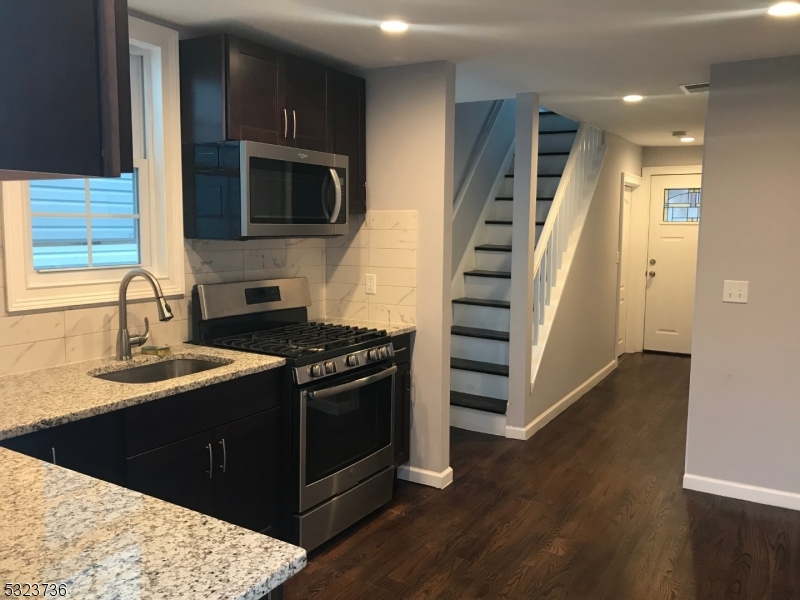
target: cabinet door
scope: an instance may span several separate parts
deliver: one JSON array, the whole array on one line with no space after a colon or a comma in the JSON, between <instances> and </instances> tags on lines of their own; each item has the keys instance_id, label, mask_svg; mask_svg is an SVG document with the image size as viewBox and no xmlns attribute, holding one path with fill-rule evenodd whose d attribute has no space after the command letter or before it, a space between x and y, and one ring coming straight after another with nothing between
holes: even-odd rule
<instances>
[{"instance_id":1,"label":"cabinet door","mask_svg":"<svg viewBox=\"0 0 800 600\"><path fill-rule=\"evenodd\" d=\"M348 186L349 190L349 206L351 214L366 214L366 144L365 79L337 71L335 75L334 140L334 153L349 156Z\"/></svg>"},{"instance_id":2,"label":"cabinet door","mask_svg":"<svg viewBox=\"0 0 800 600\"><path fill-rule=\"evenodd\" d=\"M215 517L252 530L275 534L270 529L277 525L279 501L279 453L281 446L279 432L281 409L277 408L246 418L216 429L214 433L214 450L215 462L214 489Z\"/></svg>"},{"instance_id":3,"label":"cabinet door","mask_svg":"<svg viewBox=\"0 0 800 600\"><path fill-rule=\"evenodd\" d=\"M246 140L274 144L285 143L284 133L287 129L288 124L285 118L282 99L279 94L280 90L279 79L282 73L281 55L272 49L228 35L228 115L227 140Z\"/></svg>"},{"instance_id":4,"label":"cabinet door","mask_svg":"<svg viewBox=\"0 0 800 600\"><path fill-rule=\"evenodd\" d=\"M127 4L125 0L71 0L67 2L31 2L27 0L4 0L0 5L0 69L3 79L0 92L0 179L29 179L56 174L83 176L118 177L122 171L132 171L129 59L127 31Z\"/></svg>"},{"instance_id":5,"label":"cabinet door","mask_svg":"<svg viewBox=\"0 0 800 600\"><path fill-rule=\"evenodd\" d=\"M54 458L57 454L52 428L1 441L0 445L6 448L37 459L48 462L54 462Z\"/></svg>"},{"instance_id":6,"label":"cabinet door","mask_svg":"<svg viewBox=\"0 0 800 600\"><path fill-rule=\"evenodd\" d=\"M395 379L394 435L394 463L396 467L410 461L410 432L411 410L411 374L410 363L399 364Z\"/></svg>"},{"instance_id":7,"label":"cabinet door","mask_svg":"<svg viewBox=\"0 0 800 600\"><path fill-rule=\"evenodd\" d=\"M213 436L211 432L206 432L127 459L127 488L209 515L213 515L214 505L214 497L213 476L217 474L213 454Z\"/></svg>"},{"instance_id":8,"label":"cabinet door","mask_svg":"<svg viewBox=\"0 0 800 600\"><path fill-rule=\"evenodd\" d=\"M325 66L290 55L285 55L286 108L289 121L287 145L304 149L327 152L333 152L333 102L329 95L329 69Z\"/></svg>"},{"instance_id":9,"label":"cabinet door","mask_svg":"<svg viewBox=\"0 0 800 600\"><path fill-rule=\"evenodd\" d=\"M125 435L124 416L122 410L109 413L56 427L53 432L56 463L61 466L106 481L121 485L124 483L125 454Z\"/></svg>"}]
</instances>

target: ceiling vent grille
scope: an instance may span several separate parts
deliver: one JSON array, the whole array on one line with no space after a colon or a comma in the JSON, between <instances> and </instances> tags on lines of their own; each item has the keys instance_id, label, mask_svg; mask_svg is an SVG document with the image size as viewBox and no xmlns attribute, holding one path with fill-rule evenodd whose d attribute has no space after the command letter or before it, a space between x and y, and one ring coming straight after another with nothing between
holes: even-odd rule
<instances>
[{"instance_id":1,"label":"ceiling vent grille","mask_svg":"<svg viewBox=\"0 0 800 600\"><path fill-rule=\"evenodd\" d=\"M688 95L697 94L708 92L710 88L710 82L706 82L704 83L698 83L694 84L680 85L679 87L684 93Z\"/></svg>"}]
</instances>

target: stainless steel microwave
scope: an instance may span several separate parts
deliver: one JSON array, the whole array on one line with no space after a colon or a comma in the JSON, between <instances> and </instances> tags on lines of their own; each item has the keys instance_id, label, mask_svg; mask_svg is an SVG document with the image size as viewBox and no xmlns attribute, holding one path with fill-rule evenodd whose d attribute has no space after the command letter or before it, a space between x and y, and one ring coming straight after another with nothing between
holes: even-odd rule
<instances>
[{"instance_id":1,"label":"stainless steel microwave","mask_svg":"<svg viewBox=\"0 0 800 600\"><path fill-rule=\"evenodd\" d=\"M348 157L339 155L247 141L185 144L183 150L184 229L186 238L228 240L269 237L337 236L348 232Z\"/></svg>"}]
</instances>

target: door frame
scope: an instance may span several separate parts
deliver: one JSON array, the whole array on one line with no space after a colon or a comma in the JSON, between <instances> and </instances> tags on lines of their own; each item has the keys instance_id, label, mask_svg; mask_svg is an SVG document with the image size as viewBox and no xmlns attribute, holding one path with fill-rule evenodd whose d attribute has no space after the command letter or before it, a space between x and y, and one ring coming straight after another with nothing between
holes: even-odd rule
<instances>
[{"instance_id":1,"label":"door frame","mask_svg":"<svg viewBox=\"0 0 800 600\"><path fill-rule=\"evenodd\" d=\"M628 173L622 172L621 178L619 220L618 237L618 249L621 243L623 230L624 198L626 188L632 188L631 199L631 212L630 229L629 233L632 238L634 229L633 212L633 208L636 190L642 186L643 182L642 177ZM631 238L629 238L629 243L626 256L627 262L623 260L622 252L618 250L617 263L616 313L614 333L614 355L617 359L617 339L619 327L620 315L620 285L622 277L621 266L624 261L628 267L628 293L630 298L630 260L631 256L630 247ZM633 351L629 349L632 345L628 340L630 328L628 322L630 319L630 306L627 307L625 353Z\"/></svg>"},{"instance_id":2,"label":"door frame","mask_svg":"<svg viewBox=\"0 0 800 600\"><path fill-rule=\"evenodd\" d=\"M631 214L631 229L629 261L629 276L628 285L629 289L626 337L626 352L642 352L644 348L646 293L646 277L649 246L650 212L652 176L703 174L703 165L691 165L689 166L673 166L643 167L642 172L642 185L633 191ZM638 282L636 273L641 273Z\"/></svg>"}]
</instances>

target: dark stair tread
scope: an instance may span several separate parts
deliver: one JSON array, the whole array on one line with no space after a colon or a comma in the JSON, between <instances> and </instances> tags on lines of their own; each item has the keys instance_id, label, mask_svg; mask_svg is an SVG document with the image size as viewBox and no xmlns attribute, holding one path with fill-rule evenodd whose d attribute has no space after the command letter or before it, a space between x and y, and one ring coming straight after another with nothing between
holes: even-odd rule
<instances>
[{"instance_id":1,"label":"dark stair tread","mask_svg":"<svg viewBox=\"0 0 800 600\"><path fill-rule=\"evenodd\" d=\"M509 332L491 330L453 325L451 328L451 333L455 335L500 341L509 341Z\"/></svg>"},{"instance_id":2,"label":"dark stair tread","mask_svg":"<svg viewBox=\"0 0 800 600\"><path fill-rule=\"evenodd\" d=\"M490 278L511 279L511 272L505 271L471 270L473 271L465 271L464 274L466 276L474 276L479 277Z\"/></svg>"},{"instance_id":3,"label":"dark stair tread","mask_svg":"<svg viewBox=\"0 0 800 600\"><path fill-rule=\"evenodd\" d=\"M537 197L536 201L543 201L552 202L554 199L554 197ZM509 197L503 196L501 197L495 197L495 200L502 201L513 201L513 197Z\"/></svg>"},{"instance_id":4,"label":"dark stair tread","mask_svg":"<svg viewBox=\"0 0 800 600\"><path fill-rule=\"evenodd\" d=\"M563 173L559 173L557 174L537 174L537 177L542 177L551 178L562 177Z\"/></svg>"},{"instance_id":5,"label":"dark stair tread","mask_svg":"<svg viewBox=\"0 0 800 600\"><path fill-rule=\"evenodd\" d=\"M540 130L539 135L563 134L572 133L576 133L579 131L576 129L570 129L568 130L563 130L545 131L541 131Z\"/></svg>"},{"instance_id":6,"label":"dark stair tread","mask_svg":"<svg viewBox=\"0 0 800 600\"><path fill-rule=\"evenodd\" d=\"M508 365L503 365L457 358L451 358L450 367L456 369L476 372L499 376L509 377L509 369Z\"/></svg>"},{"instance_id":7,"label":"dark stair tread","mask_svg":"<svg viewBox=\"0 0 800 600\"><path fill-rule=\"evenodd\" d=\"M512 251L512 246L510 245L482 244L484 245L475 246L475 250L480 251L510 252Z\"/></svg>"},{"instance_id":8,"label":"dark stair tread","mask_svg":"<svg viewBox=\"0 0 800 600\"><path fill-rule=\"evenodd\" d=\"M555 112L550 110L544 110L546 111L541 111L539 112L539 116L548 116L557 115L559 114Z\"/></svg>"},{"instance_id":9,"label":"dark stair tread","mask_svg":"<svg viewBox=\"0 0 800 600\"><path fill-rule=\"evenodd\" d=\"M562 151L554 152L556 151L552 152L539 152L538 155L541 156L569 156L571 152L567 151Z\"/></svg>"},{"instance_id":10,"label":"dark stair tread","mask_svg":"<svg viewBox=\"0 0 800 600\"><path fill-rule=\"evenodd\" d=\"M507 401L503 400L461 392L451 391L450 396L450 404L456 406L498 414L506 414L507 405Z\"/></svg>"},{"instance_id":11,"label":"dark stair tread","mask_svg":"<svg viewBox=\"0 0 800 600\"><path fill-rule=\"evenodd\" d=\"M465 305L482 306L506 309L510 309L510 301L505 301L476 298L465 297L463 298L453 299L452 303Z\"/></svg>"},{"instance_id":12,"label":"dark stair tread","mask_svg":"<svg viewBox=\"0 0 800 600\"><path fill-rule=\"evenodd\" d=\"M490 219L485 221L486 224L491 225L511 225L514 223L510 220L502 220Z\"/></svg>"}]
</instances>

